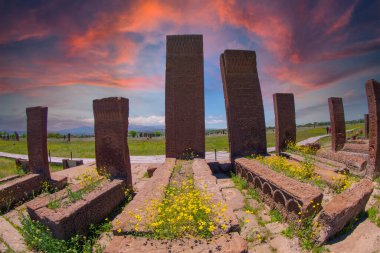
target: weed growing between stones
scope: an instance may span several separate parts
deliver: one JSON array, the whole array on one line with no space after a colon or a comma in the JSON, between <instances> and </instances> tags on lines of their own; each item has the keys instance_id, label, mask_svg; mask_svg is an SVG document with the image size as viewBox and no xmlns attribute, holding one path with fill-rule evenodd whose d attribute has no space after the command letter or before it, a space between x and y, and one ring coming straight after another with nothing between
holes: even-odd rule
<instances>
[{"instance_id":1,"label":"weed growing between stones","mask_svg":"<svg viewBox=\"0 0 380 253\"><path fill-rule=\"evenodd\" d=\"M140 228L144 226L153 232L151 236L158 239L170 239L187 237L206 238L212 237L213 233L216 229L221 229L225 230L227 227L226 217L224 213L228 207L220 203L214 204L210 202L212 196L205 191L195 188L193 179L189 179L178 184L174 182L165 189L165 197L162 201L154 200L149 203L145 211L147 215L147 220L143 220L139 214L129 213L137 222L134 228L135 232L139 232ZM222 224L219 228L217 224Z\"/></svg>"},{"instance_id":2,"label":"weed growing between stones","mask_svg":"<svg viewBox=\"0 0 380 253\"><path fill-rule=\"evenodd\" d=\"M380 195L375 195L374 198L376 199L376 203L370 208L368 209L367 214L370 221L374 223L379 227L380 227Z\"/></svg>"},{"instance_id":3,"label":"weed growing between stones","mask_svg":"<svg viewBox=\"0 0 380 253\"><path fill-rule=\"evenodd\" d=\"M255 159L261 163L269 167L273 170L284 174L287 176L303 181L309 181L320 180L314 173L314 165L309 163L300 163L290 162L287 158L280 156L269 156L265 157L261 156L257 156Z\"/></svg>"},{"instance_id":4,"label":"weed growing between stones","mask_svg":"<svg viewBox=\"0 0 380 253\"><path fill-rule=\"evenodd\" d=\"M111 222L108 219L104 222L98 225L90 225L89 232L87 236L78 235L74 236L68 240L61 240L54 238L54 237L50 230L40 223L41 222L31 220L29 217L25 217L21 222L23 226L22 227L22 234L28 246L39 252L59 253L64 252L83 252L87 253L94 252L99 253L104 250L98 245L95 244L100 234L111 231L112 226Z\"/></svg>"},{"instance_id":5,"label":"weed growing between stones","mask_svg":"<svg viewBox=\"0 0 380 253\"><path fill-rule=\"evenodd\" d=\"M300 155L304 157L308 155L315 155L317 150L314 148L310 146L300 146L295 144L297 143L293 142L287 142L287 152L295 153Z\"/></svg>"},{"instance_id":6,"label":"weed growing between stones","mask_svg":"<svg viewBox=\"0 0 380 253\"><path fill-rule=\"evenodd\" d=\"M338 172L339 176L333 178L334 183L331 187L334 192L337 193L341 193L347 189L351 187L354 182L358 182L360 179L357 177L351 175L345 171L341 172Z\"/></svg>"},{"instance_id":7,"label":"weed growing between stones","mask_svg":"<svg viewBox=\"0 0 380 253\"><path fill-rule=\"evenodd\" d=\"M117 215L127 203L129 203L132 198L133 190L125 187L125 198L122 204L109 215L111 219L107 218L101 223L96 225L90 224L87 236L80 235L76 235L67 240L60 240L55 238L49 228L48 228L38 221L34 221L28 216L24 216L21 221L22 226L20 230L28 247L37 252L56 253L72 253L76 252L91 253L100 253L104 251L104 247L99 244L98 240L101 234L111 232L112 224L110 220Z\"/></svg>"},{"instance_id":8,"label":"weed growing between stones","mask_svg":"<svg viewBox=\"0 0 380 253\"><path fill-rule=\"evenodd\" d=\"M283 221L283 217L281 213L281 211L280 213L277 209L273 209L271 210L270 210L269 214L271 218L271 221L274 222L281 222Z\"/></svg>"},{"instance_id":9,"label":"weed growing between stones","mask_svg":"<svg viewBox=\"0 0 380 253\"><path fill-rule=\"evenodd\" d=\"M50 209L56 209L69 204L74 203L79 200L83 199L84 195L89 193L96 189L102 182L104 179L103 177L97 174L86 172L78 177L79 180L81 180L80 184L82 188L76 191L74 191L69 187L66 188L67 194L67 199L63 200L64 199L53 199L48 203L47 207Z\"/></svg>"}]
</instances>

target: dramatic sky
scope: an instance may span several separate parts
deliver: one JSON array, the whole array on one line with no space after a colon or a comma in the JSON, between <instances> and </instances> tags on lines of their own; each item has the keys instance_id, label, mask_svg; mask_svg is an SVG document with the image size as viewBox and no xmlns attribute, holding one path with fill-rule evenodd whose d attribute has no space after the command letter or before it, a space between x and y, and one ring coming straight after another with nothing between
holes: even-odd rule
<instances>
[{"instance_id":1,"label":"dramatic sky","mask_svg":"<svg viewBox=\"0 0 380 253\"><path fill-rule=\"evenodd\" d=\"M367 79L380 79L380 0L361 1L301 0L278 1L200 0L183 1L173 0L166 1L90 0L0 0L0 129L25 130L25 107L41 105L49 107L49 130L56 130L93 125L92 99L121 95L130 99L130 123L142 125L164 125L165 50L166 34L203 34L204 42L206 126L210 128L225 127L225 111L218 56L226 49L239 49L256 50L259 76L264 101L266 125L274 125L272 94L278 92L291 92L295 94L297 124L318 121L329 121L327 98L333 96L343 97L346 119L360 119L367 110L364 84Z\"/></svg>"}]
</instances>

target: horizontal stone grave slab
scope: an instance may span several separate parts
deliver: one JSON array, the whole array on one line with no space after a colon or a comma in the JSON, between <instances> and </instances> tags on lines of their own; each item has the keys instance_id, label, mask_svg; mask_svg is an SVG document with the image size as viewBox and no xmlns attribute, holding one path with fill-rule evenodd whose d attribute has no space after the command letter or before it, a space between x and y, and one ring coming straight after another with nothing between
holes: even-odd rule
<instances>
[{"instance_id":1,"label":"horizontal stone grave slab","mask_svg":"<svg viewBox=\"0 0 380 253\"><path fill-rule=\"evenodd\" d=\"M329 160L336 161L345 164L352 174L363 174L366 168L367 161L363 156L359 155L360 154L356 155L354 153L348 154L347 154L343 151L333 152L329 150L325 149L320 149L322 150L317 151L317 156L319 156L325 158Z\"/></svg>"},{"instance_id":2,"label":"horizontal stone grave slab","mask_svg":"<svg viewBox=\"0 0 380 253\"><path fill-rule=\"evenodd\" d=\"M83 165L83 160L76 160L66 159L62 159L63 169L66 169L79 166L82 165Z\"/></svg>"},{"instance_id":3,"label":"horizontal stone grave slab","mask_svg":"<svg viewBox=\"0 0 380 253\"><path fill-rule=\"evenodd\" d=\"M358 153L368 154L369 150L369 146L368 143L362 143L364 144L358 143L345 143L345 145L343 147L342 151L344 151Z\"/></svg>"},{"instance_id":4,"label":"horizontal stone grave slab","mask_svg":"<svg viewBox=\"0 0 380 253\"><path fill-rule=\"evenodd\" d=\"M12 175L2 178L0 178L0 184L3 184L14 179L21 177L21 175Z\"/></svg>"},{"instance_id":5,"label":"horizontal stone grave slab","mask_svg":"<svg viewBox=\"0 0 380 253\"><path fill-rule=\"evenodd\" d=\"M314 159L314 164L318 167L325 170L338 173L348 172L347 167L346 165L333 161L319 157L311 155L309 155L311 159ZM304 162L305 158L302 156L295 154L287 152L283 152L282 154L286 156L288 158L295 161L300 162Z\"/></svg>"},{"instance_id":6,"label":"horizontal stone grave slab","mask_svg":"<svg viewBox=\"0 0 380 253\"><path fill-rule=\"evenodd\" d=\"M42 175L36 174L30 174L10 180L0 185L0 210L8 209L17 203L22 202L26 200L35 194L37 194L41 191L42 185L45 179Z\"/></svg>"},{"instance_id":7,"label":"horizontal stone grave slab","mask_svg":"<svg viewBox=\"0 0 380 253\"><path fill-rule=\"evenodd\" d=\"M219 229L214 231L214 234L219 234L227 232L238 231L239 229L239 224L238 220L231 207L223 198L221 190L217 183L216 177L212 174L212 170L204 159L195 159L192 165L195 186L199 189L208 191L206 192L212 195L211 202L216 205L220 202L222 205L226 204L227 208L225 213L227 220L228 224L224 232ZM222 220L220 226L223 222Z\"/></svg>"},{"instance_id":8,"label":"horizontal stone grave slab","mask_svg":"<svg viewBox=\"0 0 380 253\"><path fill-rule=\"evenodd\" d=\"M319 162L315 162L314 165L314 173L320 177L320 179L327 183L328 185L333 186L337 183L338 180L343 180L344 176L340 174L336 173L338 172L335 167L332 167L323 163ZM304 157L293 154L285 153L289 154L288 158L297 162L304 162L305 158Z\"/></svg>"},{"instance_id":9,"label":"horizontal stone grave slab","mask_svg":"<svg viewBox=\"0 0 380 253\"><path fill-rule=\"evenodd\" d=\"M174 168L176 159L171 158L167 158L164 164L158 167L155 171L152 177L146 182L144 186L136 195L128 205L124 208L123 212L116 217L113 221L113 230L114 234L119 234L118 230L121 229L121 233L129 232L134 231L135 226L137 223L133 216L130 215L130 211L134 214L138 214L144 219L145 212L144 211L147 205L150 201L154 199L158 200L164 198L164 188L168 185L172 172ZM139 231L148 232L147 229L140 224Z\"/></svg>"},{"instance_id":10,"label":"horizontal stone grave slab","mask_svg":"<svg viewBox=\"0 0 380 253\"><path fill-rule=\"evenodd\" d=\"M67 191L63 190L53 194L36 199L28 203L27 206L28 213L33 220L39 221L50 229L55 237L59 239L67 239L76 234L87 234L89 225L92 224L97 224L103 221L125 198L124 192L125 182L126 181L115 179L111 181L105 180L99 187L88 193L81 199L66 206L63 206L56 209L48 209L48 203L55 199L62 200L67 199ZM71 189L75 192L81 188L77 185L77 188Z\"/></svg>"},{"instance_id":11,"label":"horizontal stone grave slab","mask_svg":"<svg viewBox=\"0 0 380 253\"><path fill-rule=\"evenodd\" d=\"M306 183L303 183L276 172L257 161L244 158L240 158L235 161L236 173L246 179L251 187L252 186L258 189L265 202L271 206L276 208L283 213L285 217L292 219L298 217L300 212L303 217L307 217L313 213L318 211L323 195L318 188Z\"/></svg>"},{"instance_id":12,"label":"horizontal stone grave slab","mask_svg":"<svg viewBox=\"0 0 380 253\"><path fill-rule=\"evenodd\" d=\"M334 235L343 229L345 225L356 217L360 212L364 211L366 205L374 189L373 184L370 180L364 179L358 183L354 185L349 189L340 194L336 195L333 199L324 206L321 212L316 219L320 226L321 224L321 229L318 235L317 242L321 244Z\"/></svg>"},{"instance_id":13,"label":"horizontal stone grave slab","mask_svg":"<svg viewBox=\"0 0 380 253\"><path fill-rule=\"evenodd\" d=\"M165 253L172 252L170 253L189 252L212 252L235 253L240 253L247 252L248 248L247 243L238 233L234 232L235 233L226 234L208 239L200 239L188 238L173 240L165 240L151 239L142 237L126 236L116 236L106 248L104 252L107 253L129 253L144 252Z\"/></svg>"}]
</instances>

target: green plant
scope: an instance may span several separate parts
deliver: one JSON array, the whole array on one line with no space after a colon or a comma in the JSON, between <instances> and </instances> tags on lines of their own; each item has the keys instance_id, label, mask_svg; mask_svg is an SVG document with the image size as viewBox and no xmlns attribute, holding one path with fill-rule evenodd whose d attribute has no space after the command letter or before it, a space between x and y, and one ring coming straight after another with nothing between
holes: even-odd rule
<instances>
[{"instance_id":1,"label":"green plant","mask_svg":"<svg viewBox=\"0 0 380 253\"><path fill-rule=\"evenodd\" d=\"M142 220L142 214L129 212L128 214L136 220L136 224L134 229L138 234L141 226L146 226L153 231L152 237L157 238L164 238L168 239L181 238L188 236L203 238L208 238L212 236L212 232L220 225L223 230L227 228L226 224L223 217L227 207L219 203L211 203L211 196L201 189L195 188L193 179L189 179L177 184L170 184L165 190L165 197L161 200L154 198L144 211L146 219Z\"/></svg>"},{"instance_id":2,"label":"green plant","mask_svg":"<svg viewBox=\"0 0 380 253\"><path fill-rule=\"evenodd\" d=\"M283 217L281 213L282 212L280 212L276 209L271 209L269 212L269 214L271 218L271 222L281 222L283 221Z\"/></svg>"},{"instance_id":3,"label":"green plant","mask_svg":"<svg viewBox=\"0 0 380 253\"><path fill-rule=\"evenodd\" d=\"M51 201L50 201L47 206L49 209L54 209L52 210L60 208L62 203L61 202L59 199L55 199Z\"/></svg>"},{"instance_id":4,"label":"green plant","mask_svg":"<svg viewBox=\"0 0 380 253\"><path fill-rule=\"evenodd\" d=\"M240 190L241 191L248 188L248 184L246 180L240 176L236 175L235 174L231 172L231 178L236 188Z\"/></svg>"},{"instance_id":5,"label":"green plant","mask_svg":"<svg viewBox=\"0 0 380 253\"><path fill-rule=\"evenodd\" d=\"M281 230L281 234L288 238L292 239L293 237L294 239L295 233L295 227L293 223L290 223L288 227L282 231Z\"/></svg>"},{"instance_id":6,"label":"green plant","mask_svg":"<svg viewBox=\"0 0 380 253\"><path fill-rule=\"evenodd\" d=\"M94 252L102 252L103 249L98 245L96 245L96 242L99 237L99 235L105 232L109 232L112 228L112 224L107 219L102 223L98 225L90 225L88 236L76 235L67 240L60 240L55 238L49 229L44 226L40 222L31 220L29 217L25 217L21 220L22 226L21 231L24 238L28 246L39 252L55 253L68 252L66 253L79 252L89 253Z\"/></svg>"},{"instance_id":7,"label":"green plant","mask_svg":"<svg viewBox=\"0 0 380 253\"><path fill-rule=\"evenodd\" d=\"M379 215L380 211L376 208L374 206L372 207L367 210L367 214L370 221L374 223L379 227L380 227L380 219Z\"/></svg>"}]
</instances>

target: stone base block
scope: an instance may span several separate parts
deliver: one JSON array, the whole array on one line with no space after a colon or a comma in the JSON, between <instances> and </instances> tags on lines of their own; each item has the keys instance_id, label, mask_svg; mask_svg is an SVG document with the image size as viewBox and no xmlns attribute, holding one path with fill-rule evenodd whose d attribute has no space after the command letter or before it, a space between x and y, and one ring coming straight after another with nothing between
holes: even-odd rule
<instances>
[{"instance_id":1,"label":"stone base block","mask_svg":"<svg viewBox=\"0 0 380 253\"><path fill-rule=\"evenodd\" d=\"M352 152L357 153L368 154L369 150L369 144L367 143L362 144L358 143L346 143L343 147L342 151Z\"/></svg>"},{"instance_id":2,"label":"stone base block","mask_svg":"<svg viewBox=\"0 0 380 253\"><path fill-rule=\"evenodd\" d=\"M104 253L141 253L146 252L163 253L172 252L170 253L189 252L213 252L236 253L240 253L247 252L248 248L247 243L238 233L233 233L229 234L225 234L220 236L216 236L210 239L200 239L188 238L173 240L161 240L129 236L115 236L105 249Z\"/></svg>"},{"instance_id":3,"label":"stone base block","mask_svg":"<svg viewBox=\"0 0 380 253\"><path fill-rule=\"evenodd\" d=\"M13 206L13 205L26 200L35 194L37 194L41 191L43 180L44 182L44 177L38 174L29 174L6 182L0 185L0 210L4 210L8 209Z\"/></svg>"},{"instance_id":4,"label":"stone base block","mask_svg":"<svg viewBox=\"0 0 380 253\"><path fill-rule=\"evenodd\" d=\"M66 169L79 166L82 165L83 165L83 160L76 160L66 159L62 159L63 169Z\"/></svg>"},{"instance_id":5,"label":"stone base block","mask_svg":"<svg viewBox=\"0 0 380 253\"><path fill-rule=\"evenodd\" d=\"M157 166L151 166L147 168L147 173L149 178L151 178L156 170L157 168Z\"/></svg>"},{"instance_id":6,"label":"stone base block","mask_svg":"<svg viewBox=\"0 0 380 253\"><path fill-rule=\"evenodd\" d=\"M15 160L16 166L17 168L21 168L24 172L29 172L30 170L29 165L29 161L27 159L23 159L20 158L16 159Z\"/></svg>"},{"instance_id":7,"label":"stone base block","mask_svg":"<svg viewBox=\"0 0 380 253\"><path fill-rule=\"evenodd\" d=\"M112 181L104 181L98 188L87 194L80 200L54 210L47 207L48 203L52 200L57 199L64 200L67 196L67 191L65 190L35 200L27 204L27 209L30 216L33 220L39 221L50 229L55 237L59 239L67 239L76 234L87 234L88 230L90 224L97 224L104 220L125 198L124 191L125 181L116 179ZM73 189L74 191L79 189Z\"/></svg>"},{"instance_id":8,"label":"stone base block","mask_svg":"<svg viewBox=\"0 0 380 253\"><path fill-rule=\"evenodd\" d=\"M318 237L316 240L320 244L324 243L327 239L334 235L343 229L346 224L357 216L360 212L364 211L365 207L374 188L371 181L363 178L360 182L349 189L340 194L336 196L328 203L324 206L322 211L316 219L321 227Z\"/></svg>"}]
</instances>

